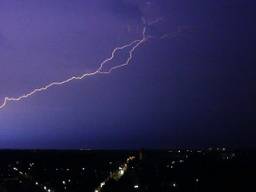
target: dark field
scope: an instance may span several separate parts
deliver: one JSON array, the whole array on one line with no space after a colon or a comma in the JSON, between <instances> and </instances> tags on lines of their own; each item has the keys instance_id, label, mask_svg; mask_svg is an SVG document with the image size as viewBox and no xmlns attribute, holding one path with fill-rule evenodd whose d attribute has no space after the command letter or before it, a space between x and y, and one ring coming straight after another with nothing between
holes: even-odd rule
<instances>
[{"instance_id":1,"label":"dark field","mask_svg":"<svg viewBox=\"0 0 256 192\"><path fill-rule=\"evenodd\" d=\"M0 151L0 192L59 192L63 191L78 192L127 192L146 192L188 191L192 192L200 191L204 192L211 191L256 191L256 153L253 151L234 151L223 148L211 148L203 150L156 150L134 151L92 151L88 150L68 151L42 151L38 150L30 151L22 151L6 150Z\"/></svg>"}]
</instances>

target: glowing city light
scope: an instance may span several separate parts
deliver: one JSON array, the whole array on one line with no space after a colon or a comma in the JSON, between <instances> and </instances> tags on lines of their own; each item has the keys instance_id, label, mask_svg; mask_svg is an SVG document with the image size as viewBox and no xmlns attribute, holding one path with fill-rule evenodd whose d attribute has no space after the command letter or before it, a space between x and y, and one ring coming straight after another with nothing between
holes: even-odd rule
<instances>
[{"instance_id":1,"label":"glowing city light","mask_svg":"<svg viewBox=\"0 0 256 192\"><path fill-rule=\"evenodd\" d=\"M102 182L100 185L101 189L105 184L105 182Z\"/></svg>"}]
</instances>

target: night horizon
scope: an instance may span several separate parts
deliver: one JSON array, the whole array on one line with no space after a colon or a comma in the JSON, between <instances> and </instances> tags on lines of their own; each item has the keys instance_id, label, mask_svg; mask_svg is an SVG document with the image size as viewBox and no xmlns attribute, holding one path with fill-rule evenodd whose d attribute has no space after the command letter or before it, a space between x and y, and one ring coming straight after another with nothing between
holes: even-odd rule
<instances>
[{"instance_id":1,"label":"night horizon","mask_svg":"<svg viewBox=\"0 0 256 192\"><path fill-rule=\"evenodd\" d=\"M255 191L256 165L256 118L256 77L255 73L256 55L256 25L254 25L256 1L250 0L223 0L219 1L205 0L192 1L187 0L0 0L0 192L170 192L204 192L229 191L236 192Z\"/></svg>"},{"instance_id":2,"label":"night horizon","mask_svg":"<svg viewBox=\"0 0 256 192\"><path fill-rule=\"evenodd\" d=\"M255 36L256 28L254 24L254 1L204 1L192 2L188 0L159 1L119 0L104 1L100 0L75 1L61 0L31 1L1 0L0 5L0 131L0 149L160 149L224 147L238 149L256 149L255 136L256 132L255 109L256 105L255 76ZM116 50L119 46L126 46Z\"/></svg>"}]
</instances>

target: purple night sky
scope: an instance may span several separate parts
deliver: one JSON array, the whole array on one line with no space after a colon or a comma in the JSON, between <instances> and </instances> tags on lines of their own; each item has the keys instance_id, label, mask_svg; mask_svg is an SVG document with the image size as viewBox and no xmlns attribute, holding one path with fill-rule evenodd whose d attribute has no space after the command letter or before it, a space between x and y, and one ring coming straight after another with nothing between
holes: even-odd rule
<instances>
[{"instance_id":1,"label":"purple night sky","mask_svg":"<svg viewBox=\"0 0 256 192\"><path fill-rule=\"evenodd\" d=\"M79 81L75 81L60 87L53 87L46 91L19 102L10 102L5 108L0 110L0 148L134 148L164 148L181 146L204 147L215 145L223 145L237 147L256 147L255 135L256 131L256 106L255 75L256 51L255 0L224 0L220 1L204 0L193 1L187 0L63 0L0 0L0 105L6 96L16 97L54 81L61 81L71 76L94 71L102 60L110 56L113 48L142 37L143 17L149 23L155 19L162 18L161 22L147 27L146 35L154 37L137 49L129 66L114 71L109 75L98 75ZM127 52L123 51L109 66L121 63L127 58Z\"/></svg>"}]
</instances>

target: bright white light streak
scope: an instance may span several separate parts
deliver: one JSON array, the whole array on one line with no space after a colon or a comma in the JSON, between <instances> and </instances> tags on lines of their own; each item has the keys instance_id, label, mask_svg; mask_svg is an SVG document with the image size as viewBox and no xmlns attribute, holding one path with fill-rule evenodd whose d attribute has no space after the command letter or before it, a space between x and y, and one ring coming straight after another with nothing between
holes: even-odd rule
<instances>
[{"instance_id":1,"label":"bright white light streak","mask_svg":"<svg viewBox=\"0 0 256 192\"><path fill-rule=\"evenodd\" d=\"M133 57L134 51L142 44L147 40L147 38L145 34L146 32L146 27L144 27L143 30L142 35L142 39L136 40L133 41L122 46L114 48L111 54L111 56L102 61L97 69L93 72L88 73L84 73L81 75L77 76L73 76L65 80L61 81L55 81L48 84L42 87L38 88L35 89L27 93L17 97L5 97L3 102L0 106L0 109L3 109L9 102L20 101L36 94L37 93L45 91L54 86L61 86L75 80L81 80L85 78L90 76L94 76L98 74L109 74L114 70L121 68L129 64ZM132 47L129 52L129 55L127 59L124 63L112 67L107 71L103 71L103 68L105 64L111 61L115 58L116 52L124 49L127 48L131 47L132 45Z\"/></svg>"}]
</instances>

